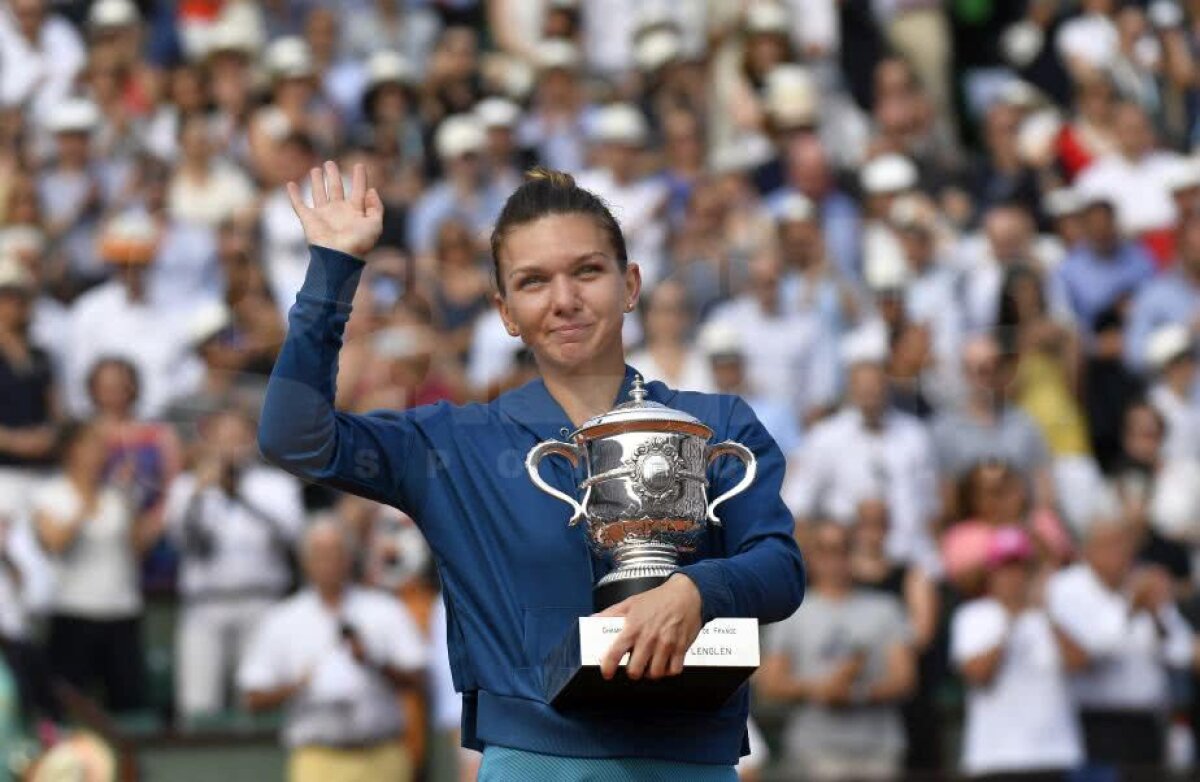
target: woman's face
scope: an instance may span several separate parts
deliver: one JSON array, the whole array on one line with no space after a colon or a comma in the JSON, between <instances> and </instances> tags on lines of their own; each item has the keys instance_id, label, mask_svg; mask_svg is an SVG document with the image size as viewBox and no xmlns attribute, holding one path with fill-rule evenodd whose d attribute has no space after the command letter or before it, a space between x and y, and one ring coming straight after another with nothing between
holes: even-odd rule
<instances>
[{"instance_id":1,"label":"woman's face","mask_svg":"<svg viewBox=\"0 0 1200 782\"><path fill-rule=\"evenodd\" d=\"M107 364L95 374L91 389L93 403L99 411L123 415L130 411L135 397L135 391L133 381L125 367L117 364Z\"/></svg>"},{"instance_id":2,"label":"woman's face","mask_svg":"<svg viewBox=\"0 0 1200 782\"><path fill-rule=\"evenodd\" d=\"M595 218L585 213L547 215L533 222L513 227L503 240L498 259L502 293L498 295L498 305L507 329L527 344L542 367L551 367L568 372L585 368L602 358L622 354L621 332L624 313L632 310L640 290L640 271L632 262L622 273L608 237Z\"/></svg>"},{"instance_id":3,"label":"woman's face","mask_svg":"<svg viewBox=\"0 0 1200 782\"><path fill-rule=\"evenodd\" d=\"M646 313L646 333L649 341L660 341L672 344L681 343L685 339L690 323L690 312L688 308L685 291L678 283L664 282L655 290Z\"/></svg>"},{"instance_id":4,"label":"woman's face","mask_svg":"<svg viewBox=\"0 0 1200 782\"><path fill-rule=\"evenodd\" d=\"M1141 406L1131 409L1126 415L1123 440L1123 447L1129 457L1144 464L1150 464L1157 460L1161 447L1163 434L1158 417L1148 407Z\"/></svg>"}]
</instances>

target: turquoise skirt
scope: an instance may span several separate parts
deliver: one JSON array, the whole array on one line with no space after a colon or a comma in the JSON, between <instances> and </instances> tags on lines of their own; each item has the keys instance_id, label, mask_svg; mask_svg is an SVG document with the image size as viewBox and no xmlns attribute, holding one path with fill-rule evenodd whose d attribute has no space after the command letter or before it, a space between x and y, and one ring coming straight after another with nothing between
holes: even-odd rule
<instances>
[{"instance_id":1,"label":"turquoise skirt","mask_svg":"<svg viewBox=\"0 0 1200 782\"><path fill-rule=\"evenodd\" d=\"M737 775L733 767L638 758L588 758L566 757L530 752L490 744L484 751L477 782L529 782L533 780L552 780L556 782L737 782Z\"/></svg>"}]
</instances>

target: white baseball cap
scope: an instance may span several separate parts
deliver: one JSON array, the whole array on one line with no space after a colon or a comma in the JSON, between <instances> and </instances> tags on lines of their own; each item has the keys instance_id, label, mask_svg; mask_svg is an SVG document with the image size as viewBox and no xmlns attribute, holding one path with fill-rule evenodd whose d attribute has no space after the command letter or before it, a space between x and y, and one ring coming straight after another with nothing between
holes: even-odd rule
<instances>
[{"instance_id":1,"label":"white baseball cap","mask_svg":"<svg viewBox=\"0 0 1200 782\"><path fill-rule=\"evenodd\" d=\"M591 140L595 142L640 146L645 143L648 133L646 123L640 111L629 103L616 103L603 107L597 111L590 129Z\"/></svg>"},{"instance_id":2,"label":"white baseball cap","mask_svg":"<svg viewBox=\"0 0 1200 782\"><path fill-rule=\"evenodd\" d=\"M98 125L100 118L100 113L95 103L88 99L75 97L62 100L50 110L46 123L47 129L53 133L89 133Z\"/></svg>"},{"instance_id":3,"label":"white baseball cap","mask_svg":"<svg viewBox=\"0 0 1200 782\"><path fill-rule=\"evenodd\" d=\"M870 252L864 258L863 278L868 288L874 292L880 293L901 290L907 285L910 277L910 271L900 247L895 242L881 242L873 245Z\"/></svg>"},{"instance_id":4,"label":"white baseball cap","mask_svg":"<svg viewBox=\"0 0 1200 782\"><path fill-rule=\"evenodd\" d=\"M126 27L135 24L141 19L136 6L131 0L99 0L92 5L88 14L87 21L88 26L95 29L106 29Z\"/></svg>"},{"instance_id":5,"label":"white baseball cap","mask_svg":"<svg viewBox=\"0 0 1200 782\"><path fill-rule=\"evenodd\" d=\"M458 114L446 118L437 129L435 136L435 146L439 157L445 160L453 160L466 154L480 152L486 144L485 128L473 114Z\"/></svg>"},{"instance_id":6,"label":"white baseball cap","mask_svg":"<svg viewBox=\"0 0 1200 782\"><path fill-rule=\"evenodd\" d=\"M390 50L380 50L371 55L367 63L367 88L371 89L384 84L391 84L410 85L413 79L413 70L408 60L400 53Z\"/></svg>"},{"instance_id":7,"label":"white baseball cap","mask_svg":"<svg viewBox=\"0 0 1200 782\"><path fill-rule=\"evenodd\" d=\"M27 294L32 292L36 287L36 283L31 273L20 261L9 255L0 255L0 290L15 290Z\"/></svg>"},{"instance_id":8,"label":"white baseball cap","mask_svg":"<svg viewBox=\"0 0 1200 782\"><path fill-rule=\"evenodd\" d=\"M902 192L914 188L918 180L918 173L916 167L910 159L898 154L886 154L872 160L863 167L860 174L860 182L863 190L870 195Z\"/></svg>"},{"instance_id":9,"label":"white baseball cap","mask_svg":"<svg viewBox=\"0 0 1200 782\"><path fill-rule=\"evenodd\" d=\"M1070 187L1061 187L1048 192L1043 198L1043 209L1047 215L1053 219L1057 219L1077 214L1083 211L1086 204L1084 197L1078 190Z\"/></svg>"},{"instance_id":10,"label":"white baseball cap","mask_svg":"<svg viewBox=\"0 0 1200 782\"><path fill-rule=\"evenodd\" d=\"M765 88L765 103L767 111L773 121L780 125L790 126L814 124L817 120L820 103L820 91L810 70L804 66L793 64L782 64L774 68L767 74Z\"/></svg>"},{"instance_id":11,"label":"white baseball cap","mask_svg":"<svg viewBox=\"0 0 1200 782\"><path fill-rule=\"evenodd\" d=\"M580 58L578 49L574 44L567 40L559 38L542 39L537 48L537 58L540 68L544 70L560 69L565 70L575 70L578 66Z\"/></svg>"},{"instance_id":12,"label":"white baseball cap","mask_svg":"<svg viewBox=\"0 0 1200 782\"><path fill-rule=\"evenodd\" d=\"M265 59L267 69L273 79L309 78L314 74L313 56L309 45L304 39L297 36L285 36L274 41L267 49Z\"/></svg>"},{"instance_id":13,"label":"white baseball cap","mask_svg":"<svg viewBox=\"0 0 1200 782\"><path fill-rule=\"evenodd\" d=\"M745 345L742 335L736 327L729 323L722 321L714 321L704 325L698 336L697 343L703 353L710 358L740 356L745 355Z\"/></svg>"},{"instance_id":14,"label":"white baseball cap","mask_svg":"<svg viewBox=\"0 0 1200 782\"><path fill-rule=\"evenodd\" d=\"M485 128L513 128L521 117L521 110L519 106L508 99L497 97L488 97L477 103L474 109L474 114Z\"/></svg>"},{"instance_id":15,"label":"white baseball cap","mask_svg":"<svg viewBox=\"0 0 1200 782\"><path fill-rule=\"evenodd\" d=\"M1145 352L1145 359L1148 366L1155 371L1160 371L1166 368L1170 363L1194 350L1194 342L1190 331L1185 325L1178 323L1172 323L1161 327L1153 331L1147 340Z\"/></svg>"},{"instance_id":16,"label":"white baseball cap","mask_svg":"<svg viewBox=\"0 0 1200 782\"><path fill-rule=\"evenodd\" d=\"M787 10L781 5L772 1L761 1L749 6L745 13L745 25L746 31L752 34L784 34L788 32L790 20Z\"/></svg>"},{"instance_id":17,"label":"white baseball cap","mask_svg":"<svg viewBox=\"0 0 1200 782\"><path fill-rule=\"evenodd\" d=\"M645 72L654 72L667 65L678 60L683 50L682 39L678 31L671 28L659 28L651 31L640 37L634 49L634 59L639 69Z\"/></svg>"},{"instance_id":18,"label":"white baseball cap","mask_svg":"<svg viewBox=\"0 0 1200 782\"><path fill-rule=\"evenodd\" d=\"M777 221L782 222L806 222L812 220L816 214L815 206L809 198L797 192L791 192L782 197L772 210Z\"/></svg>"}]
</instances>

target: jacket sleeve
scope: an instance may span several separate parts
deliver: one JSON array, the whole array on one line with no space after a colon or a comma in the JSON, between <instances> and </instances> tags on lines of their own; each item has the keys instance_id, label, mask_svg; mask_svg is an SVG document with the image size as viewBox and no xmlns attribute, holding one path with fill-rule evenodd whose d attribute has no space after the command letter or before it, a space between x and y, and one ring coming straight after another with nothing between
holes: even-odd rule
<instances>
[{"instance_id":1,"label":"jacket sleeve","mask_svg":"<svg viewBox=\"0 0 1200 782\"><path fill-rule=\"evenodd\" d=\"M718 506L717 513L721 521L726 558L706 558L680 569L695 582L702 596L702 617L705 622L718 617L754 617L765 623L780 621L794 613L801 603L805 588L805 572L802 556L794 537L794 522L780 495L786 462L781 451L751 410L741 399L735 399L728 428L729 438L746 446L757 459L757 476L744 492ZM742 476L742 468L736 459L722 458L728 464L718 464L716 478L710 486L710 500L732 487Z\"/></svg>"},{"instance_id":2,"label":"jacket sleeve","mask_svg":"<svg viewBox=\"0 0 1200 782\"><path fill-rule=\"evenodd\" d=\"M407 509L414 500L414 480L421 471L410 467L422 464L421 440L410 415L393 411L356 415L334 410L338 354L363 266L359 259L331 249L311 245L307 276L288 315L289 330L267 386L258 432L258 444L264 458L298 477Z\"/></svg>"}]
</instances>

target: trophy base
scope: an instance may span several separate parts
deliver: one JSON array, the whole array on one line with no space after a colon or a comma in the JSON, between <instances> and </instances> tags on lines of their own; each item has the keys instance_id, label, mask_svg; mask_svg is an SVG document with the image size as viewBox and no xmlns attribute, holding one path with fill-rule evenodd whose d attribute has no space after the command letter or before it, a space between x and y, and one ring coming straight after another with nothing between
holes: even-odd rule
<instances>
[{"instance_id":1,"label":"trophy base","mask_svg":"<svg viewBox=\"0 0 1200 782\"><path fill-rule=\"evenodd\" d=\"M624 626L623 617L580 617L576 627L546 659L543 666L543 680L547 702L561 710L615 707L627 709L631 707L701 710L716 710L728 701L759 665L758 622L754 619L715 619L704 626L686 655L682 674L655 680L632 680L625 675L626 655L613 679L606 681L600 673L599 661Z\"/></svg>"},{"instance_id":2,"label":"trophy base","mask_svg":"<svg viewBox=\"0 0 1200 782\"><path fill-rule=\"evenodd\" d=\"M628 598L659 586L668 579L670 575L655 575L617 580L606 583L601 583L593 588L593 597L594 607L597 612L602 611Z\"/></svg>"}]
</instances>

